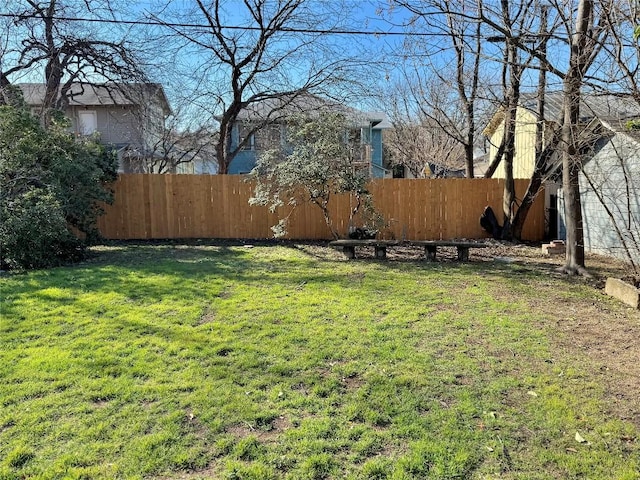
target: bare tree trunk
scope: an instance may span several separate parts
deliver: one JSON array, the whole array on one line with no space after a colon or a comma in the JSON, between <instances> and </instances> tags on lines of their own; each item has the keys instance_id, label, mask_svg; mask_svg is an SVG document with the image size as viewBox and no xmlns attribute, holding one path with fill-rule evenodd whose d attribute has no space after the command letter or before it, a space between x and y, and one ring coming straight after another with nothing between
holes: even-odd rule
<instances>
[{"instance_id":1,"label":"bare tree trunk","mask_svg":"<svg viewBox=\"0 0 640 480\"><path fill-rule=\"evenodd\" d=\"M579 183L579 162L576 147L573 140L575 123L571 124L572 117L577 121L579 117L577 108L572 105L572 100L568 97L574 92L579 97L579 91L570 85L565 84L564 123L562 130L563 154L563 181L564 205L566 232L566 261L563 271L570 274L579 274L585 265L584 243Z\"/></svg>"},{"instance_id":2,"label":"bare tree trunk","mask_svg":"<svg viewBox=\"0 0 640 480\"><path fill-rule=\"evenodd\" d=\"M517 109L519 100L521 67L518 63L516 46L507 38L506 43L508 62L510 74L510 83L508 88L507 101L507 113L504 123L504 157L503 159L505 170L503 201L503 207L504 221L502 233L502 238L509 241L512 237L512 227L514 219L515 209L515 185L513 171L513 166L515 155L515 136Z\"/></svg>"},{"instance_id":3,"label":"bare tree trunk","mask_svg":"<svg viewBox=\"0 0 640 480\"><path fill-rule=\"evenodd\" d=\"M513 161L515 154L515 124L516 120L517 104L508 106L508 114L505 120L504 143L505 147L503 160L505 169L503 197L503 215L504 221L502 235L502 239L511 239L512 236L511 229L513 218L515 198L515 185L513 173ZM514 97L510 97L508 101L510 104Z\"/></svg>"},{"instance_id":4,"label":"bare tree trunk","mask_svg":"<svg viewBox=\"0 0 640 480\"><path fill-rule=\"evenodd\" d=\"M463 77L459 76L458 83L461 98L462 98L466 108L466 115L468 126L465 146L465 162L466 178L474 178L474 157L476 126L476 103L478 92L480 73L480 60L482 48L482 37L481 33L482 23L477 21L474 39L475 41L474 47L475 51L472 73L471 90L469 97L466 94ZM478 11L482 11L483 5L482 0L478 0L477 5Z\"/></svg>"},{"instance_id":5,"label":"bare tree trunk","mask_svg":"<svg viewBox=\"0 0 640 480\"><path fill-rule=\"evenodd\" d=\"M219 131L219 139L215 146L218 174L228 174L229 170L229 167L239 148L234 151L231 150L232 138L232 134L233 126L241 109L240 106L233 107L232 106L225 111L220 120Z\"/></svg>"},{"instance_id":6,"label":"bare tree trunk","mask_svg":"<svg viewBox=\"0 0 640 480\"><path fill-rule=\"evenodd\" d=\"M581 163L577 132L580 108L580 89L582 85L583 76L589 64L590 53L586 46L586 36L593 22L593 0L580 0L577 13L576 30L571 39L571 52L568 71L563 81L563 89L564 99L563 108L562 145L563 185L566 234L566 261L562 271L569 274L585 274L584 238L579 183L579 175Z\"/></svg>"},{"instance_id":7,"label":"bare tree trunk","mask_svg":"<svg viewBox=\"0 0 640 480\"><path fill-rule=\"evenodd\" d=\"M497 169L501 162L504 154L505 144L504 139L504 135L494 157L491 161L486 171L485 170L484 178L491 178Z\"/></svg>"}]
</instances>

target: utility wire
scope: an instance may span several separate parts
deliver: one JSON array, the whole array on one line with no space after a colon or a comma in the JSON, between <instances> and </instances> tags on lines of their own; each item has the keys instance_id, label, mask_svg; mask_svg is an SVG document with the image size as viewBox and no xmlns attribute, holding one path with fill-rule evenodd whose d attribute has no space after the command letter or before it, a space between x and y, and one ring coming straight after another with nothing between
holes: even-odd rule
<instances>
[{"instance_id":1,"label":"utility wire","mask_svg":"<svg viewBox=\"0 0 640 480\"><path fill-rule=\"evenodd\" d=\"M82 18L76 17L55 16L45 17L55 21L81 22L149 26L156 26L209 29L211 25L205 24L164 22L157 20L134 20L112 19ZM439 33L429 32L409 32L387 31L354 30L338 29L313 29L291 28L284 27L279 29L279 31L293 33L325 34L348 35L364 35L380 37L385 36L419 36L430 37L443 36ZM245 26L221 25L219 28L233 30L256 31L264 30L259 27ZM26 16L8 13L0 13L0 18L10 18L17 19L36 18L36 16Z\"/></svg>"}]
</instances>

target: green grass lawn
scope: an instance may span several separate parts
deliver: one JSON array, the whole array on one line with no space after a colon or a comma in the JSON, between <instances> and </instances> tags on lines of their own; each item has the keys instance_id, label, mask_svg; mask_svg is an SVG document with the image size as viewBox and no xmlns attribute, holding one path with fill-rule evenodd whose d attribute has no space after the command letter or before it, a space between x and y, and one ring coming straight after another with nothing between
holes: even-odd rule
<instances>
[{"instance_id":1,"label":"green grass lawn","mask_svg":"<svg viewBox=\"0 0 640 480\"><path fill-rule=\"evenodd\" d=\"M513 263L448 263L348 261L324 248L307 246L128 246L99 248L97 258L78 266L0 277L2 301L0 364L0 478L313 479L333 478L370 479L640 479L640 450L637 427L612 416L602 382L587 358L555 347L559 332L544 303L601 304L612 314L625 308L596 293L592 287Z\"/></svg>"}]
</instances>

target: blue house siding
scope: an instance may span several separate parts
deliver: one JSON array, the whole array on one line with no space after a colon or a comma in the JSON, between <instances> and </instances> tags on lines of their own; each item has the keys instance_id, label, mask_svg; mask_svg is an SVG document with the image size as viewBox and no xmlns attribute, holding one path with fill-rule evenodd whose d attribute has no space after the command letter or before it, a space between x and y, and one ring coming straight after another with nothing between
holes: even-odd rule
<instances>
[{"instance_id":1,"label":"blue house siding","mask_svg":"<svg viewBox=\"0 0 640 480\"><path fill-rule=\"evenodd\" d=\"M257 159L257 152L252 150L239 151L230 164L228 170L228 174L246 174L250 172L255 167Z\"/></svg>"},{"instance_id":2,"label":"blue house siding","mask_svg":"<svg viewBox=\"0 0 640 480\"><path fill-rule=\"evenodd\" d=\"M378 128L373 128L371 126L362 128L362 137L365 143L370 144L371 158L371 175L375 178L384 178L386 170L383 165L382 129ZM244 174L248 173L255 167L260 151L253 148L245 150L240 150L231 162L228 169L228 174ZM238 126L234 126L231 137L231 149L235 149L240 142Z\"/></svg>"},{"instance_id":3,"label":"blue house siding","mask_svg":"<svg viewBox=\"0 0 640 480\"><path fill-rule=\"evenodd\" d=\"M240 150L232 160L228 168L228 174L247 174L255 167L258 154L255 150L249 149L245 150ZM233 128L231 134L231 150L235 149L239 143L239 130L236 124Z\"/></svg>"}]
</instances>

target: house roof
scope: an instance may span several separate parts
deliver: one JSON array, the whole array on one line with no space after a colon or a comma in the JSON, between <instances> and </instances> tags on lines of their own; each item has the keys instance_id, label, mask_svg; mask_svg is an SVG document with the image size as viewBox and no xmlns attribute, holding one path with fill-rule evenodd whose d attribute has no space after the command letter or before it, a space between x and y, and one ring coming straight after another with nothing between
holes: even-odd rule
<instances>
[{"instance_id":1,"label":"house roof","mask_svg":"<svg viewBox=\"0 0 640 480\"><path fill-rule=\"evenodd\" d=\"M640 144L640 131L627 128L626 124L629 120L640 119L640 104L637 99L630 95L618 94L591 94L593 95L581 95L580 118L581 123L588 124L594 120L599 121L604 127L612 132L621 134ZM562 107L562 92L550 92L545 95L545 107L547 120L560 122L563 114ZM532 108L535 112L535 94L522 101L524 108Z\"/></svg>"},{"instance_id":2,"label":"house roof","mask_svg":"<svg viewBox=\"0 0 640 480\"><path fill-rule=\"evenodd\" d=\"M622 124L631 119L640 118L640 104L633 96L626 94L615 94L611 93L601 94L581 94L580 115L580 120L585 123L595 118L606 121L611 124L617 123ZM561 122L563 114L563 100L564 96L562 91L545 92L545 120ZM533 93L526 93L521 95L520 104L525 108L535 112L537 108L537 95Z\"/></svg>"},{"instance_id":3,"label":"house roof","mask_svg":"<svg viewBox=\"0 0 640 480\"><path fill-rule=\"evenodd\" d=\"M310 116L316 116L326 112L334 112L343 113L350 121L354 121L359 126L371 126L375 129L391 128L391 125L383 112L365 112L345 105L336 101L305 93L298 95L286 95L266 99L252 103L241 111L238 116L239 121L264 121L268 119L276 120L303 113Z\"/></svg>"},{"instance_id":4,"label":"house roof","mask_svg":"<svg viewBox=\"0 0 640 480\"><path fill-rule=\"evenodd\" d=\"M172 112L163 88L161 84L153 83L131 83L123 84L115 83L93 84L76 82L72 84L68 94L69 105L75 106L138 105L155 95L159 98L166 116ZM46 88L45 84L39 83L23 83L18 85L22 91L27 104L34 106L43 104Z\"/></svg>"},{"instance_id":5,"label":"house roof","mask_svg":"<svg viewBox=\"0 0 640 480\"><path fill-rule=\"evenodd\" d=\"M580 123L586 124L595 119L606 122L610 129L617 132L629 132L625 125L628 120L640 118L640 102L630 94L619 94L608 93L604 94L581 94L580 115ZM561 124L563 115L563 103L564 95L562 91L551 91L545 93L545 121ZM492 117L483 131L484 135L489 136L493 135L504 119L505 113L504 107L500 107ZM536 113L538 97L536 93L521 93L519 105L534 114Z\"/></svg>"},{"instance_id":6,"label":"house roof","mask_svg":"<svg viewBox=\"0 0 640 480\"><path fill-rule=\"evenodd\" d=\"M619 122L612 124L604 120L600 123L606 128L617 134L621 134L630 139L637 144L640 145L640 130L631 130L623 126L620 126Z\"/></svg>"}]
</instances>

